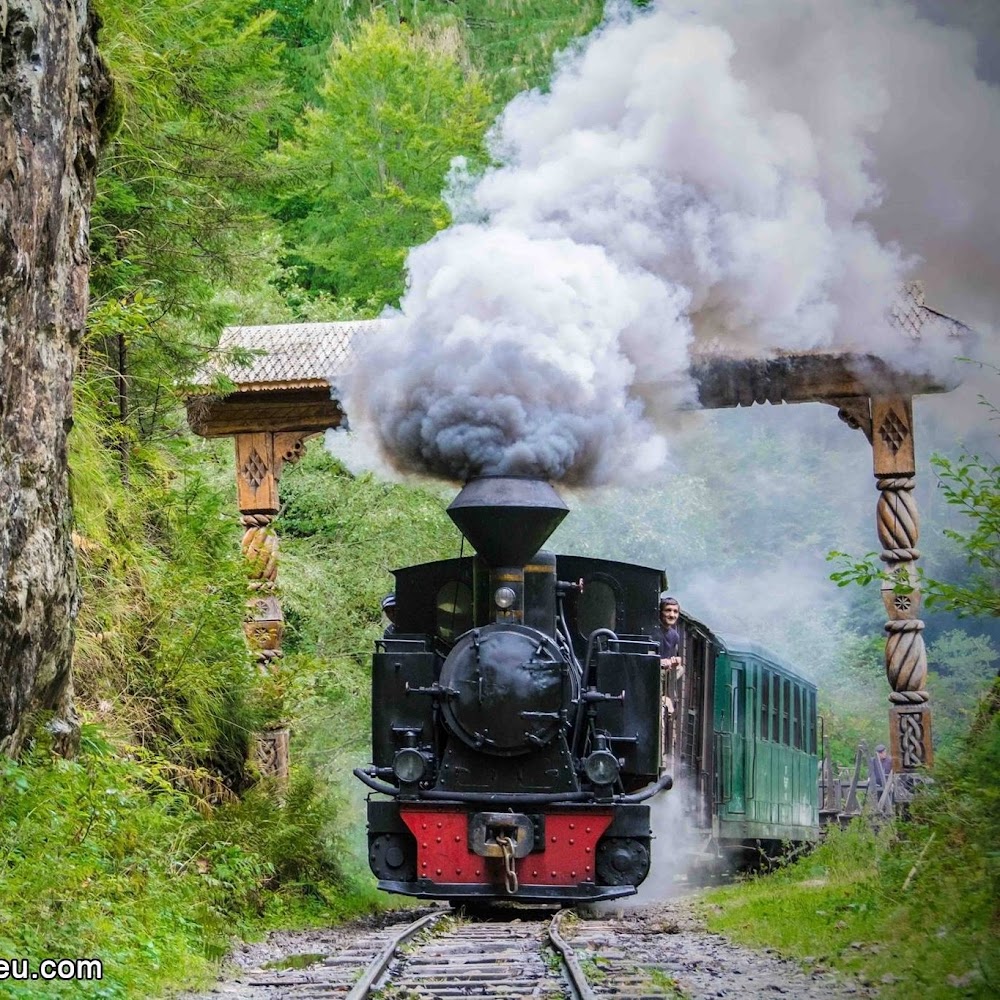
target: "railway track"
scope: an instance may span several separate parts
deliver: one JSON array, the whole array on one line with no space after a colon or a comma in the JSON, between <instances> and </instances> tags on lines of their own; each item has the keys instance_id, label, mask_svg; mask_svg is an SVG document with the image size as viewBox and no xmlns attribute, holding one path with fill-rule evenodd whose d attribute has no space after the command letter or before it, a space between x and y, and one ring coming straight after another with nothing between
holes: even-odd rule
<instances>
[{"instance_id":1,"label":"railway track","mask_svg":"<svg viewBox=\"0 0 1000 1000\"><path fill-rule=\"evenodd\" d=\"M387 961L375 961L348 996L348 1000L404 1000L485 997L507 1000L649 1000L679 996L670 978L659 969L638 965L630 956L631 950L612 921L581 921L565 909L550 919L474 920L442 918L431 928L427 919L406 929L413 943L404 947L390 943L386 949Z\"/></svg>"},{"instance_id":2,"label":"railway track","mask_svg":"<svg viewBox=\"0 0 1000 1000\"><path fill-rule=\"evenodd\" d=\"M581 921L572 911L562 910L554 916L489 919L458 917L442 909L404 925L366 932L330 956L300 969L263 970L241 976L238 981L214 992L258 1000L320 1000L337 997L347 1000L413 1000L481 997L508 1000L636 1000L682 996L662 969L635 961L631 944L614 921Z\"/></svg>"},{"instance_id":3,"label":"railway track","mask_svg":"<svg viewBox=\"0 0 1000 1000\"><path fill-rule=\"evenodd\" d=\"M698 914L682 901L618 910L614 917L587 919L571 911L549 914L520 910L502 920L465 917L441 907L419 911L422 919L375 928L362 922L303 932L278 933L266 942L245 946L233 956L233 963L244 966L210 989L186 1000L218 1000L222 997L244 1000L419 1000L425 998L487 997L504 1000L652 1000L658 998L705 1000L726 996L750 1000L868 1000L878 994L874 985L837 977L822 965L810 970L772 954L747 950L706 931ZM404 920L414 912L396 911L382 919Z\"/></svg>"}]
</instances>

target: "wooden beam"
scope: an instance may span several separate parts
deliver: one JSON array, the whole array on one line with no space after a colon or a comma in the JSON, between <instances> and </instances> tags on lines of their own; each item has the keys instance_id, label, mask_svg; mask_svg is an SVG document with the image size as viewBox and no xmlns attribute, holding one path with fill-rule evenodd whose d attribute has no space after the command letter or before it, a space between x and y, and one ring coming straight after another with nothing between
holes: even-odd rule
<instances>
[{"instance_id":1,"label":"wooden beam","mask_svg":"<svg viewBox=\"0 0 1000 1000\"><path fill-rule=\"evenodd\" d=\"M893 369L886 361L870 355L797 354L764 359L754 358L742 359L705 357L695 358L690 371L697 386L699 405L703 408L722 408L767 403L772 404L846 399L850 397L905 396L948 391L958 386L959 378L952 373L914 374Z\"/></svg>"},{"instance_id":2,"label":"wooden beam","mask_svg":"<svg viewBox=\"0 0 1000 1000\"><path fill-rule=\"evenodd\" d=\"M259 432L289 432L310 433L340 426L345 418L340 401L331 397L330 387L322 386L282 390L240 391L224 396L197 395L188 397L186 402L188 422L195 433L208 438Z\"/></svg>"}]
</instances>

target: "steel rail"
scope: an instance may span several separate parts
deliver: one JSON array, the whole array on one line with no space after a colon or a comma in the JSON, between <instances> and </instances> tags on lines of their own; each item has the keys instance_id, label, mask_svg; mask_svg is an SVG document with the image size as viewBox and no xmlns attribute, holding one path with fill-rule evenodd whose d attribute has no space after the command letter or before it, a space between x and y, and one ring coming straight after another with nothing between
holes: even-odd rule
<instances>
[{"instance_id":1,"label":"steel rail","mask_svg":"<svg viewBox=\"0 0 1000 1000\"><path fill-rule=\"evenodd\" d=\"M596 995L591 988L577 958L572 946L563 939L559 932L559 927L564 916L571 911L561 910L552 918L547 932L550 941L561 957L565 967L572 994L574 1000L597 1000Z\"/></svg>"},{"instance_id":2,"label":"steel rail","mask_svg":"<svg viewBox=\"0 0 1000 1000\"><path fill-rule=\"evenodd\" d=\"M397 949L423 930L431 926L442 918L445 914L444 910L429 914L406 926L393 937L372 961L347 995L346 1000L367 1000L377 982L384 973L395 956Z\"/></svg>"}]
</instances>

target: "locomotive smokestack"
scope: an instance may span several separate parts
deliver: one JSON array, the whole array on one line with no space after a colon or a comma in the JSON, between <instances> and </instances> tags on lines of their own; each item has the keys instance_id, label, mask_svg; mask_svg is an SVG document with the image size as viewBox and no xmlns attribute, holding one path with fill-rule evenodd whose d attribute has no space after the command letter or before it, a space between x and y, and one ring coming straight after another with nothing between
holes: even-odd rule
<instances>
[{"instance_id":1,"label":"locomotive smokestack","mask_svg":"<svg viewBox=\"0 0 1000 1000\"><path fill-rule=\"evenodd\" d=\"M524 565L542 546L568 512L568 508L551 485L543 480L500 475L479 477L468 482L446 511L464 536L491 567Z\"/></svg>"}]
</instances>

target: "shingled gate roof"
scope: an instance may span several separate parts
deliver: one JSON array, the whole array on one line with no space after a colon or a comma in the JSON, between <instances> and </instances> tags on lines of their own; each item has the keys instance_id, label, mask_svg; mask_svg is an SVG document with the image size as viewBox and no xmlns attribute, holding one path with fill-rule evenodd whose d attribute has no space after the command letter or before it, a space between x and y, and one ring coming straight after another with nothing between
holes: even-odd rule
<instances>
[{"instance_id":1,"label":"shingled gate roof","mask_svg":"<svg viewBox=\"0 0 1000 1000\"><path fill-rule=\"evenodd\" d=\"M209 388L220 374L233 380L240 392L299 388L329 385L330 379L348 369L354 358L357 343L382 325L380 320L353 320L351 321L261 326L237 326L225 328L218 346L220 354L236 348L258 352L249 365L238 365L222 362L210 363L201 369L191 382L194 387Z\"/></svg>"},{"instance_id":2,"label":"shingled gate roof","mask_svg":"<svg viewBox=\"0 0 1000 1000\"><path fill-rule=\"evenodd\" d=\"M219 362L207 364L192 380L192 390L210 391L220 374L235 382L237 392L260 392L329 386L336 376L349 369L355 357L358 344L380 328L383 319L330 322L259 326L235 326L225 328L219 344L220 353L235 348L259 352L249 365L236 365ZM890 310L890 322L915 339L961 339L971 331L961 323L925 306L922 283L915 281L907 284ZM726 360L717 356L692 359L694 369ZM795 357L831 357L830 352L802 352Z\"/></svg>"}]
</instances>

